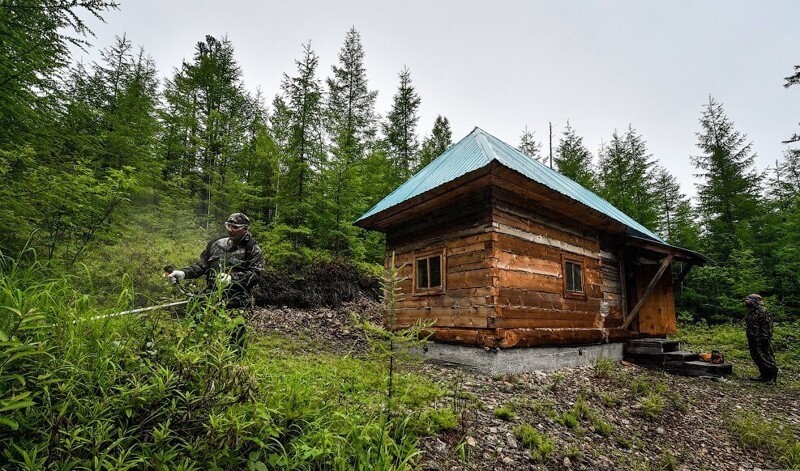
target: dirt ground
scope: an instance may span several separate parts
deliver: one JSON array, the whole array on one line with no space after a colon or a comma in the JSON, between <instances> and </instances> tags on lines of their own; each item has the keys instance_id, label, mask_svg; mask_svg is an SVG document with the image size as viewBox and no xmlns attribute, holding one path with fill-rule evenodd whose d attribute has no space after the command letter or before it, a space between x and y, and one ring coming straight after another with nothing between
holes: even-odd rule
<instances>
[{"instance_id":1,"label":"dirt ground","mask_svg":"<svg viewBox=\"0 0 800 471\"><path fill-rule=\"evenodd\" d=\"M782 468L767 451L744 447L729 429L732 421L752 414L800 429L800 403L795 385L781 384L772 387L738 378L718 380L672 376L657 370L609 362L604 368L586 367L490 377L453 368L427 364L418 368L431 379L442 383L452 396L447 398L462 415L457 429L421 440L420 468L426 470L509 470L532 469L745 470ZM363 334L353 323L353 315L376 322L380 320L380 307L372 301L363 300L335 309L300 310L285 308L262 308L254 311L250 320L257 331L273 334L292 334L315 340L306 344L315 351L356 354L367 352L368 345ZM514 429L527 423L552 442L552 451L546 445L538 458L515 436Z\"/></svg>"}]
</instances>

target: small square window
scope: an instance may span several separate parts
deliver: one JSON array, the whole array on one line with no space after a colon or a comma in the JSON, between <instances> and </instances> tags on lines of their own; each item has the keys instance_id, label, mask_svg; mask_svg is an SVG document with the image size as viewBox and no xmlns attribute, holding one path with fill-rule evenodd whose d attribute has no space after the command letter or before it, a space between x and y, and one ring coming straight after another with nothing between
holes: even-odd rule
<instances>
[{"instance_id":1,"label":"small square window","mask_svg":"<svg viewBox=\"0 0 800 471\"><path fill-rule=\"evenodd\" d=\"M569 261L565 262L566 280L566 289L568 292L581 293L583 292L583 283L582 268L581 264Z\"/></svg>"},{"instance_id":2,"label":"small square window","mask_svg":"<svg viewBox=\"0 0 800 471\"><path fill-rule=\"evenodd\" d=\"M416 266L415 275L416 273L415 287L417 292L443 291L443 256L440 254L431 256L416 258Z\"/></svg>"},{"instance_id":3,"label":"small square window","mask_svg":"<svg viewBox=\"0 0 800 471\"><path fill-rule=\"evenodd\" d=\"M564 286L564 296L574 298L584 299L586 295L585 291L584 270L584 259L577 257L562 254L562 262Z\"/></svg>"}]
</instances>

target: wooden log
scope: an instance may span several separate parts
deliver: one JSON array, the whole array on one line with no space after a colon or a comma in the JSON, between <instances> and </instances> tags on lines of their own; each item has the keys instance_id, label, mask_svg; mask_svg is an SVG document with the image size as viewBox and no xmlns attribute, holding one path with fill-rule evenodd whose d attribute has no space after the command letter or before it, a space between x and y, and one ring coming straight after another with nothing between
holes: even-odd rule
<instances>
[{"instance_id":1,"label":"wooden log","mask_svg":"<svg viewBox=\"0 0 800 471\"><path fill-rule=\"evenodd\" d=\"M494 329L458 329L438 328L423 332L424 335L429 335L429 340L470 346L495 348L497 346L498 340Z\"/></svg>"},{"instance_id":2,"label":"wooden log","mask_svg":"<svg viewBox=\"0 0 800 471\"><path fill-rule=\"evenodd\" d=\"M542 346L560 346L590 344L602 343L606 337L606 333L602 329L590 328L583 329L571 328L543 328L541 329L497 329L497 333L499 340L499 346L502 348L519 347Z\"/></svg>"},{"instance_id":3,"label":"wooden log","mask_svg":"<svg viewBox=\"0 0 800 471\"><path fill-rule=\"evenodd\" d=\"M494 322L493 326L497 328L514 329L522 328L527 329L554 328L564 328L568 329L575 328L602 328L602 319L598 315L596 319L589 320L577 319L543 318L531 319L533 318L517 318L497 317Z\"/></svg>"},{"instance_id":4,"label":"wooden log","mask_svg":"<svg viewBox=\"0 0 800 471\"><path fill-rule=\"evenodd\" d=\"M579 236L574 233L557 229L550 226L533 221L529 218L510 214L497 207L494 206L492 216L494 222L521 230L527 233L539 235L551 240L558 241L568 244L583 247L590 249L599 249L599 244L596 239L590 239L585 237Z\"/></svg>"}]
</instances>

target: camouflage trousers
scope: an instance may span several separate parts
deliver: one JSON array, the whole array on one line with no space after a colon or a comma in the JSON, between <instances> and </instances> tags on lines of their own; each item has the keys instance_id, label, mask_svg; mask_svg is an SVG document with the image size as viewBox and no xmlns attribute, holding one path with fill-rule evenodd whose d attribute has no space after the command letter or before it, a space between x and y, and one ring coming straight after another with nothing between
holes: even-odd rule
<instances>
[{"instance_id":1,"label":"camouflage trousers","mask_svg":"<svg viewBox=\"0 0 800 471\"><path fill-rule=\"evenodd\" d=\"M759 337L748 336L748 344L751 358L756 365L759 371L761 377L767 380L776 378L778 373L778 368L771 345L770 339Z\"/></svg>"}]
</instances>

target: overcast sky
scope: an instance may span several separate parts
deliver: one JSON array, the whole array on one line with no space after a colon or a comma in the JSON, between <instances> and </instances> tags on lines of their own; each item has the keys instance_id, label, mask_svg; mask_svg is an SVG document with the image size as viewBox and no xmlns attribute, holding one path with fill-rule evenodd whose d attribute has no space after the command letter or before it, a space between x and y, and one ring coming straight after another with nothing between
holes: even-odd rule
<instances>
[{"instance_id":1,"label":"overcast sky","mask_svg":"<svg viewBox=\"0 0 800 471\"><path fill-rule=\"evenodd\" d=\"M757 155L756 164L760 171L775 164L788 146L780 142L800 129L800 87L783 88L784 80L800 62L800 1L504 1L500 0L420 1L318 1L120 0L121 9L105 14L106 24L92 22L94 50L76 55L86 61L97 60L96 50L111 45L115 36L124 34L154 59L161 75L168 77L183 60L192 58L194 45L207 34L230 38L249 89L260 88L270 103L278 89L284 72L294 76L303 43L310 41L320 60L319 78L328 77L350 26L361 33L370 88L379 91L377 111L385 116L398 85L397 74L405 64L422 99L418 133L428 134L438 113L450 119L455 142L477 126L515 146L526 125L548 151L548 122L552 122L555 147L568 119L595 156L602 140L607 142L614 130L624 131L630 123L644 138L652 155L681 181L683 191L693 195L695 181L689 155L695 155L699 116L710 95L723 104L736 129L747 134Z\"/></svg>"}]
</instances>

